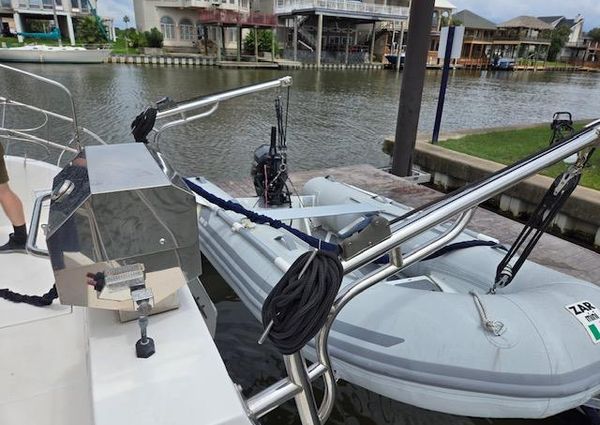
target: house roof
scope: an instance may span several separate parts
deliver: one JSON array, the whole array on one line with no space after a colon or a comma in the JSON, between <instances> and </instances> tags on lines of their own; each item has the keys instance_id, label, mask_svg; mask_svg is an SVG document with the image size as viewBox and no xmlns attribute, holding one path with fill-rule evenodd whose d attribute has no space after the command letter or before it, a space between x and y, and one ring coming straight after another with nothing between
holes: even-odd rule
<instances>
[{"instance_id":1,"label":"house roof","mask_svg":"<svg viewBox=\"0 0 600 425\"><path fill-rule=\"evenodd\" d=\"M536 18L538 19L549 24L553 24L557 21L561 21L566 18L563 16L544 16Z\"/></svg>"},{"instance_id":2,"label":"house roof","mask_svg":"<svg viewBox=\"0 0 600 425\"><path fill-rule=\"evenodd\" d=\"M528 28L540 30L553 29L553 26L535 17L531 16L519 16L512 19L497 25L500 28Z\"/></svg>"},{"instance_id":3,"label":"house roof","mask_svg":"<svg viewBox=\"0 0 600 425\"><path fill-rule=\"evenodd\" d=\"M485 29L496 30L496 24L466 9L454 14L453 13L453 18L461 21L463 25L467 28Z\"/></svg>"},{"instance_id":4,"label":"house roof","mask_svg":"<svg viewBox=\"0 0 600 425\"><path fill-rule=\"evenodd\" d=\"M449 1L447 0L435 0L435 8L450 9L456 9L456 6Z\"/></svg>"}]
</instances>

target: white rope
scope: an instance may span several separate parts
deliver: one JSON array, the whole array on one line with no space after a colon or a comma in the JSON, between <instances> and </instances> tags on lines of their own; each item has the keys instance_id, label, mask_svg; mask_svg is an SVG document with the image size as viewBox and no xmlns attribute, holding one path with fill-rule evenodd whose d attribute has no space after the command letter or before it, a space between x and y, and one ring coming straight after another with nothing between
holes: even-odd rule
<instances>
[{"instance_id":1,"label":"white rope","mask_svg":"<svg viewBox=\"0 0 600 425\"><path fill-rule=\"evenodd\" d=\"M506 330L505 325L500 321L494 320L490 320L487 315L485 307L479 295L472 291L468 292L473 298L476 307L480 316L482 322L483 328L492 333L496 336L502 335Z\"/></svg>"}]
</instances>

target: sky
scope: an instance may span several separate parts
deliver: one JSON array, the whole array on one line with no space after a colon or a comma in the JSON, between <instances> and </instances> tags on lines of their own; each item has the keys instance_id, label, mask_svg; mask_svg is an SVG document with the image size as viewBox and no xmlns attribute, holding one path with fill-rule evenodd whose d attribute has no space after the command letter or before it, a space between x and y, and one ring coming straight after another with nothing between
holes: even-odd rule
<instances>
[{"instance_id":1,"label":"sky","mask_svg":"<svg viewBox=\"0 0 600 425\"><path fill-rule=\"evenodd\" d=\"M545 16L564 16L572 18L581 13L585 19L585 31L600 25L600 0L572 0L568 1L560 0L449 0L457 6L457 10L468 9L494 22L499 23L520 15ZM131 19L130 26L134 25L133 0L97 0L99 15L113 17L117 27L125 28L122 18L126 15Z\"/></svg>"}]
</instances>

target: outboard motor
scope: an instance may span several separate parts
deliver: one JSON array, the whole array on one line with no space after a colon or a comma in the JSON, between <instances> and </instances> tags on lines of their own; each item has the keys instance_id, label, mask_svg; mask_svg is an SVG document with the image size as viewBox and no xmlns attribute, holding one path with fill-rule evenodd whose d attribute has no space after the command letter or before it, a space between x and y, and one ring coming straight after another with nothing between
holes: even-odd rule
<instances>
[{"instance_id":1,"label":"outboard motor","mask_svg":"<svg viewBox=\"0 0 600 425\"><path fill-rule=\"evenodd\" d=\"M135 346L138 357L148 357L154 353L154 342L146 334L148 315L152 312L176 307L176 290L201 274L201 261L199 248L195 198L179 176L168 178L143 144L129 144L88 146L54 178L47 231L47 244L61 304L113 310L138 316L142 336Z\"/></svg>"},{"instance_id":2,"label":"outboard motor","mask_svg":"<svg viewBox=\"0 0 600 425\"><path fill-rule=\"evenodd\" d=\"M251 172L257 196L261 198L263 207L273 206L290 205L290 193L287 184L288 177L287 168L287 160L285 152L278 151L277 146L277 131L276 127L271 127L271 141L270 145L263 144L254 151L254 164Z\"/></svg>"}]
</instances>

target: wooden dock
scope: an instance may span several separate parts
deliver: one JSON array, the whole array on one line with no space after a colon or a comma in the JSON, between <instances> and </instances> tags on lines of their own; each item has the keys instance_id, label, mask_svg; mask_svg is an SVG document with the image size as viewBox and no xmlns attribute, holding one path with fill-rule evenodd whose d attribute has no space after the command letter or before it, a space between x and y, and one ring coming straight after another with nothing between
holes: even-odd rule
<instances>
[{"instance_id":1,"label":"wooden dock","mask_svg":"<svg viewBox=\"0 0 600 425\"><path fill-rule=\"evenodd\" d=\"M409 182L369 165L354 165L349 166L308 171L293 172L290 177L294 187L300 191L306 181L318 176L332 176L338 181L354 185L369 191L377 193L412 207L417 207L433 200L440 198L443 194L427 187ZM530 256L531 260L561 272L595 283L600 285L600 254L593 251L554 236L545 234ZM524 225L492 212L479 208L470 224L469 228L497 239L502 243L510 245L516 238ZM254 196L254 189L250 178L241 181L223 181L216 183L223 189L235 196Z\"/></svg>"}]
</instances>

